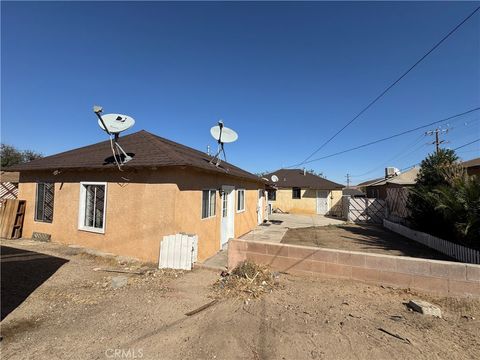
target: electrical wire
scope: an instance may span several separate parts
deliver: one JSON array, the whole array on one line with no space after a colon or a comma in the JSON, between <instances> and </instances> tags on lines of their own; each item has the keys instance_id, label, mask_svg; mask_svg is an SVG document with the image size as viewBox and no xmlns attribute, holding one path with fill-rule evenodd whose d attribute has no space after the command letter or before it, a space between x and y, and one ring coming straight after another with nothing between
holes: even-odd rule
<instances>
[{"instance_id":1,"label":"electrical wire","mask_svg":"<svg viewBox=\"0 0 480 360\"><path fill-rule=\"evenodd\" d=\"M303 165L311 158L322 149L342 132L358 118L364 113L379 100L392 88L398 83L409 73L426 58L436 49L447 39L454 33L477 12L480 8L479 6L472 12L456 26L438 42L426 53L418 60L405 72L384 90L373 100L356 115L349 121L339 130L326 141L305 159L301 163L286 167L290 168Z\"/></svg>"},{"instance_id":2,"label":"electrical wire","mask_svg":"<svg viewBox=\"0 0 480 360\"><path fill-rule=\"evenodd\" d=\"M458 114L456 114L451 116L444 119L432 122L428 124L422 125L415 128L404 131L390 136L373 141L344 150L331 154L325 156L310 160L304 163L305 164L310 163L324 159L339 155L366 147L382 142L401 136L429 127L436 124L440 123L460 117L476 111L480 110L480 106ZM292 167L286 167L291 168Z\"/></svg>"}]
</instances>

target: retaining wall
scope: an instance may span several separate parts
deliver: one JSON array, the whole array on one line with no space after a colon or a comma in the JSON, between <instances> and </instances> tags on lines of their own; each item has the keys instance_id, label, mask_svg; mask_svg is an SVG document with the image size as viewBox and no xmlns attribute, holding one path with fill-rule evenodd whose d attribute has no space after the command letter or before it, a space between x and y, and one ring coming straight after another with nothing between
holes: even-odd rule
<instances>
[{"instance_id":1,"label":"retaining wall","mask_svg":"<svg viewBox=\"0 0 480 360\"><path fill-rule=\"evenodd\" d=\"M319 275L339 278L359 280L372 283L414 289L439 295L480 297L480 265L466 264L444 261L432 260L348 251L300 246L294 245L231 239L228 246L228 268L232 269L242 261L250 260L259 264L269 265L272 270L298 274Z\"/></svg>"}]
</instances>

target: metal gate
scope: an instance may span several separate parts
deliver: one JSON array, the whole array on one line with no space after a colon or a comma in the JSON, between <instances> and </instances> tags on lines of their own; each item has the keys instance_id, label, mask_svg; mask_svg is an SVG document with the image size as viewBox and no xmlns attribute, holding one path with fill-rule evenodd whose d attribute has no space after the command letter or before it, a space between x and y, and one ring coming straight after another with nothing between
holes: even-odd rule
<instances>
[{"instance_id":1,"label":"metal gate","mask_svg":"<svg viewBox=\"0 0 480 360\"><path fill-rule=\"evenodd\" d=\"M373 198L356 198L348 197L348 201L345 201L345 207L346 205L348 210L347 217L347 221L358 222L364 222L369 223L382 224L385 217L386 204L384 200Z\"/></svg>"}]
</instances>

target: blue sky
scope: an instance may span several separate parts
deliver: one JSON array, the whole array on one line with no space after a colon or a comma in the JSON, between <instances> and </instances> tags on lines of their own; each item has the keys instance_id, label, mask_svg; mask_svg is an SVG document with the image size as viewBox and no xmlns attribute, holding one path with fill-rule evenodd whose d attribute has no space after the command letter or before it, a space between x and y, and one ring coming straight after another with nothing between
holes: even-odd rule
<instances>
[{"instance_id":1,"label":"blue sky","mask_svg":"<svg viewBox=\"0 0 480 360\"><path fill-rule=\"evenodd\" d=\"M208 131L220 118L239 133L239 141L226 147L228 160L252 172L272 170L300 162L348 121L474 9L478 2L399 2L234 3L90 2L2 2L1 73L1 141L20 147L33 149L48 155L107 139L99 129L92 108L93 104L101 104L106 111L133 115L137 123L129 132L143 129L201 150L216 146ZM480 102L480 14L479 12L383 98L314 157L320 157L477 107ZM432 140L419 132L350 153L311 163L307 167L324 172L329 179L344 183L346 173L354 174L353 183L382 175L384 166L406 167L421 160L434 146L425 144ZM445 138L452 149L478 138L480 133L480 111L449 123L451 129ZM461 148L460 155L466 159L479 156L480 144Z\"/></svg>"}]
</instances>

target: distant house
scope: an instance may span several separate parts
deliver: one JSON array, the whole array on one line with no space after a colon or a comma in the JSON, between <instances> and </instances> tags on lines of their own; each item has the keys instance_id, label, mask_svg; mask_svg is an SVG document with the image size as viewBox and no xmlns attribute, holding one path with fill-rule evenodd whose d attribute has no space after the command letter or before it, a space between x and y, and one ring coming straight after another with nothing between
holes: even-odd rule
<instances>
[{"instance_id":1,"label":"distant house","mask_svg":"<svg viewBox=\"0 0 480 360\"><path fill-rule=\"evenodd\" d=\"M357 185L357 188L363 188L366 194L367 198L377 198L385 200L388 192L387 189L392 188L405 187L409 187L415 185L417 176L419 172L419 168L415 167L405 172L396 175L384 178L376 179L362 183Z\"/></svg>"},{"instance_id":2,"label":"distant house","mask_svg":"<svg viewBox=\"0 0 480 360\"><path fill-rule=\"evenodd\" d=\"M473 175L480 176L480 158L476 158L469 160L462 163L462 165L466 170L468 174L469 175Z\"/></svg>"},{"instance_id":3,"label":"distant house","mask_svg":"<svg viewBox=\"0 0 480 360\"><path fill-rule=\"evenodd\" d=\"M224 161L218 167L210 163L211 157L204 153L144 131L140 131L120 138L121 145L134 158L119 170L114 163L109 141L99 143L35 160L9 169L20 172L19 187L19 198L27 201L23 232L24 236L30 237L33 232L49 233L54 241L69 244L76 244L120 255L129 256L152 262L158 262L160 243L164 235L183 233L198 234L198 259L202 261L215 254L228 240L246 233L264 220L266 201L263 181L256 176Z\"/></svg>"},{"instance_id":4,"label":"distant house","mask_svg":"<svg viewBox=\"0 0 480 360\"><path fill-rule=\"evenodd\" d=\"M0 171L0 201L7 199L16 199L18 195L18 191L19 173L17 172L10 172Z\"/></svg>"},{"instance_id":5,"label":"distant house","mask_svg":"<svg viewBox=\"0 0 480 360\"><path fill-rule=\"evenodd\" d=\"M317 214L341 216L341 201L343 185L328 180L300 169L280 169L280 170L264 175L267 179L271 180L274 175L278 178L277 182L272 183L277 189L268 191L268 201L274 211L302 214Z\"/></svg>"},{"instance_id":6,"label":"distant house","mask_svg":"<svg viewBox=\"0 0 480 360\"><path fill-rule=\"evenodd\" d=\"M345 188L342 190L342 194L343 196L360 197L366 197L366 194L362 191L359 189L355 187L347 187L349 188Z\"/></svg>"}]
</instances>

